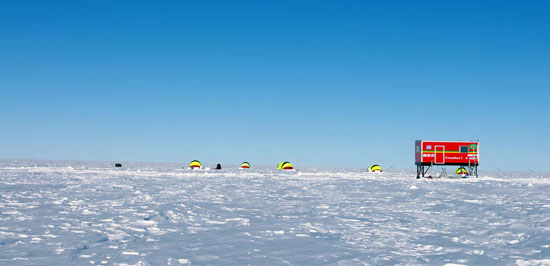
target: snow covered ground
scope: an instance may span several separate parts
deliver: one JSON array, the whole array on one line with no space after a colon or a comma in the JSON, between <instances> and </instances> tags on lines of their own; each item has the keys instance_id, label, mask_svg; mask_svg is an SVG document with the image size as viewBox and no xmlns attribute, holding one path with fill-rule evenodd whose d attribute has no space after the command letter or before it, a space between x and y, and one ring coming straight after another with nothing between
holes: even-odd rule
<instances>
[{"instance_id":1,"label":"snow covered ground","mask_svg":"<svg viewBox=\"0 0 550 266\"><path fill-rule=\"evenodd\" d=\"M346 265L416 265L423 264L446 265L550 265L550 173L490 173L480 170L481 178L416 180L414 170L391 171L381 174L370 174L358 169L341 171L333 170L301 169L296 172L280 172L270 169L206 171L190 171L181 169L181 165L124 163L122 169L115 169L111 163L95 162L30 161L2 160L0 164L0 265L111 265L115 264L162 265L192 264L197 265L314 265L323 264Z\"/></svg>"}]
</instances>

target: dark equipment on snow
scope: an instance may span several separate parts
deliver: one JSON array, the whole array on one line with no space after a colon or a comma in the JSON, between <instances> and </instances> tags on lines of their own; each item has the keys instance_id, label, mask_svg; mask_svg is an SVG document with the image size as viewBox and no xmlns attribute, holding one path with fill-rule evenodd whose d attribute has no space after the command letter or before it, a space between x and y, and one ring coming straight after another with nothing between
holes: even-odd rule
<instances>
[{"instance_id":1,"label":"dark equipment on snow","mask_svg":"<svg viewBox=\"0 0 550 266\"><path fill-rule=\"evenodd\" d=\"M118 163L115 163L115 167L119 168L122 167L122 164Z\"/></svg>"},{"instance_id":2,"label":"dark equipment on snow","mask_svg":"<svg viewBox=\"0 0 550 266\"><path fill-rule=\"evenodd\" d=\"M214 169L218 170L221 170L222 169L221 164L217 164L216 168Z\"/></svg>"}]
</instances>

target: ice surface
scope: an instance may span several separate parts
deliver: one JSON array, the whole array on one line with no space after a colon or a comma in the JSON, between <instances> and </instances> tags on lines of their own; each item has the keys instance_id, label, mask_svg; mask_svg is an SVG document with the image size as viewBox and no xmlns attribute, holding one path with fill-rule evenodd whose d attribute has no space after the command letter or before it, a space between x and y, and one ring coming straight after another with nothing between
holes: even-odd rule
<instances>
[{"instance_id":1,"label":"ice surface","mask_svg":"<svg viewBox=\"0 0 550 266\"><path fill-rule=\"evenodd\" d=\"M481 178L416 180L414 171L402 170L376 174L367 173L363 170L333 170L301 169L291 172L281 172L270 169L241 170L227 166L221 171L188 171L177 165L125 163L123 168L114 168L114 164L97 162L30 161L0 160L0 265L114 265L244 265L301 265L324 264L347 265L413 265L424 264L447 265L550 265L550 173L481 173Z\"/></svg>"}]
</instances>

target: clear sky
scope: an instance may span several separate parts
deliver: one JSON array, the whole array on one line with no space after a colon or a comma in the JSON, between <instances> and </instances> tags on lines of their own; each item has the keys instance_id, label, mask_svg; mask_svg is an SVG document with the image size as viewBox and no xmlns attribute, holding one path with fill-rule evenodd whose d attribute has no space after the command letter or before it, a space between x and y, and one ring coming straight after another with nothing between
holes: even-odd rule
<instances>
[{"instance_id":1,"label":"clear sky","mask_svg":"<svg viewBox=\"0 0 550 266\"><path fill-rule=\"evenodd\" d=\"M550 1L146 1L0 1L0 158L178 162L186 163L196 158L213 167L214 163L237 164L245 160L257 165L274 165L286 159L297 166L366 167L373 163L402 168L414 168L413 144L415 139L446 140L480 140L481 167L487 169L519 170L528 169L550 171L550 91Z\"/></svg>"}]
</instances>

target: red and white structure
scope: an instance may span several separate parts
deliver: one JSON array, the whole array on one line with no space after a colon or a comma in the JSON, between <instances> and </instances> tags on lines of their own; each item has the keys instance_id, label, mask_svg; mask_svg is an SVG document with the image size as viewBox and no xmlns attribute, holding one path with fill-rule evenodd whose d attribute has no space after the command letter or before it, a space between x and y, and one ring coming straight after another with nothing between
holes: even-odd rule
<instances>
[{"instance_id":1,"label":"red and white structure","mask_svg":"<svg viewBox=\"0 0 550 266\"><path fill-rule=\"evenodd\" d=\"M477 176L477 168L479 164L479 141L439 141L417 140L415 142L415 163L417 167L417 178L423 177L432 166L458 166L467 167L469 174Z\"/></svg>"}]
</instances>

